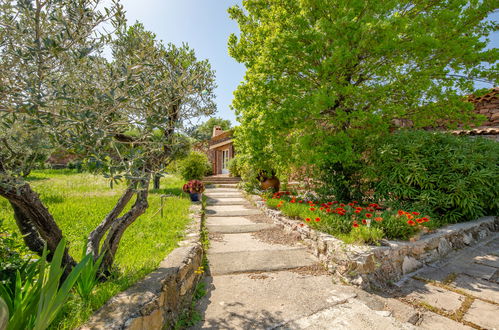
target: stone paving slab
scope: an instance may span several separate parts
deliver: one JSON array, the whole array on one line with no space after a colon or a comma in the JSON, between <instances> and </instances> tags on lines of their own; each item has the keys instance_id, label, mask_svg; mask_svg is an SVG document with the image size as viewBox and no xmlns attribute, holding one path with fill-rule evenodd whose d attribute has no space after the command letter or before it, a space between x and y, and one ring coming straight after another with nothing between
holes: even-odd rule
<instances>
[{"instance_id":1,"label":"stone paving slab","mask_svg":"<svg viewBox=\"0 0 499 330\"><path fill-rule=\"evenodd\" d=\"M258 215L260 214L258 210L250 209L243 210L237 211L217 211L208 209L207 211L206 209L206 214L213 217L215 216L220 217L228 217L243 216Z\"/></svg>"},{"instance_id":2,"label":"stone paving slab","mask_svg":"<svg viewBox=\"0 0 499 330\"><path fill-rule=\"evenodd\" d=\"M250 205L248 201L246 199L242 198L208 198L207 201L207 205L211 206L212 205Z\"/></svg>"},{"instance_id":3,"label":"stone paving slab","mask_svg":"<svg viewBox=\"0 0 499 330\"><path fill-rule=\"evenodd\" d=\"M399 322L386 313L372 310L362 303L353 300L346 303L337 305L320 311L311 315L296 319L281 326L274 329L285 330L299 329L314 330L323 330L327 329L344 330L360 329L379 330L401 330L417 329L413 325Z\"/></svg>"},{"instance_id":4,"label":"stone paving slab","mask_svg":"<svg viewBox=\"0 0 499 330\"><path fill-rule=\"evenodd\" d=\"M306 276L288 271L280 272L265 272L257 274L243 274L216 276L207 278L207 284L208 293L199 303L199 310L204 316L204 322L190 329L271 329L281 324L319 311L330 306L338 304L355 296L354 288L347 286L334 285L328 275L316 276Z\"/></svg>"},{"instance_id":5,"label":"stone paving slab","mask_svg":"<svg viewBox=\"0 0 499 330\"><path fill-rule=\"evenodd\" d=\"M212 193L206 193L205 191L205 195L209 198L219 199L224 198L242 198L244 197L241 193L233 192Z\"/></svg>"},{"instance_id":6,"label":"stone paving slab","mask_svg":"<svg viewBox=\"0 0 499 330\"><path fill-rule=\"evenodd\" d=\"M206 224L209 225L228 225L226 224L235 225L248 225L256 223L252 221L245 217L240 216L230 217L212 217L208 216L206 219Z\"/></svg>"},{"instance_id":7,"label":"stone paving slab","mask_svg":"<svg viewBox=\"0 0 499 330\"><path fill-rule=\"evenodd\" d=\"M317 260L308 252L304 249L289 249L285 250L267 250L245 251L209 253L208 258L210 262L210 271L213 276L246 272L257 272L283 270L309 266L316 264Z\"/></svg>"},{"instance_id":8,"label":"stone paving slab","mask_svg":"<svg viewBox=\"0 0 499 330\"><path fill-rule=\"evenodd\" d=\"M465 297L457 293L416 280L411 280L406 283L403 290L410 293L406 296L407 299L427 304L447 312L455 312L460 308L465 299Z\"/></svg>"},{"instance_id":9,"label":"stone paving slab","mask_svg":"<svg viewBox=\"0 0 499 330\"><path fill-rule=\"evenodd\" d=\"M468 311L464 316L464 320L468 321L487 329L499 329L499 306L478 300L475 300Z\"/></svg>"},{"instance_id":10,"label":"stone paving slab","mask_svg":"<svg viewBox=\"0 0 499 330\"><path fill-rule=\"evenodd\" d=\"M276 244L272 244L255 239L250 233L240 233L234 234L225 234L220 238L211 241L210 246L208 253L229 252L240 251L277 250L295 250L297 247L286 245ZM304 250L306 250L305 246L302 245L297 248Z\"/></svg>"},{"instance_id":11,"label":"stone paving slab","mask_svg":"<svg viewBox=\"0 0 499 330\"><path fill-rule=\"evenodd\" d=\"M215 233L250 233L273 228L276 226L274 225L262 223L253 223L255 224L237 225L207 225L208 231Z\"/></svg>"},{"instance_id":12,"label":"stone paving slab","mask_svg":"<svg viewBox=\"0 0 499 330\"><path fill-rule=\"evenodd\" d=\"M493 277L497 270L495 268L479 264L474 263L470 260L466 263L459 261L455 262L442 267L436 268L430 267L418 273L418 277L433 281L437 281L441 282L446 281L447 278L460 273L470 276L487 280Z\"/></svg>"},{"instance_id":13,"label":"stone paving slab","mask_svg":"<svg viewBox=\"0 0 499 330\"><path fill-rule=\"evenodd\" d=\"M430 312L425 312L422 316L422 321L418 325L418 329L431 330L441 330L439 329L446 330L471 330L475 328L473 328L443 316Z\"/></svg>"},{"instance_id":14,"label":"stone paving slab","mask_svg":"<svg viewBox=\"0 0 499 330\"><path fill-rule=\"evenodd\" d=\"M498 268L499 270L499 256L493 255L486 255L484 256L477 256L472 260L476 263L488 266Z\"/></svg>"},{"instance_id":15,"label":"stone paving slab","mask_svg":"<svg viewBox=\"0 0 499 330\"><path fill-rule=\"evenodd\" d=\"M456 288L461 290L466 293L475 297L488 300L493 301L499 304L499 284L494 283L492 282L474 278L466 275L460 274L456 278L450 285ZM499 320L499 314L498 317Z\"/></svg>"},{"instance_id":16,"label":"stone paving slab","mask_svg":"<svg viewBox=\"0 0 499 330\"><path fill-rule=\"evenodd\" d=\"M213 205L208 207L206 211L217 212L226 212L230 211L235 212L243 212L249 210L253 210L258 212L258 214L261 214L259 210L252 207L251 207L249 203L247 206L239 204L240 205Z\"/></svg>"}]
</instances>

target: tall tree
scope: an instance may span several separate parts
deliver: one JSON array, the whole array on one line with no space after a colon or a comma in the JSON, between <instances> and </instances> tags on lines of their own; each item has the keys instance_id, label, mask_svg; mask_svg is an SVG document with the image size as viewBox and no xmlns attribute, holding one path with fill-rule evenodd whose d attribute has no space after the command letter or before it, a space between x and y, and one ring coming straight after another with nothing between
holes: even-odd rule
<instances>
[{"instance_id":1,"label":"tall tree","mask_svg":"<svg viewBox=\"0 0 499 330\"><path fill-rule=\"evenodd\" d=\"M349 169L362 159L362 153L377 135L387 132L392 120L399 118L411 120L416 128L440 123L451 124L476 122L477 116L471 111L472 105L462 102L464 94L473 92L476 79L497 84L498 49L486 49L490 32L496 30L498 25L485 19L497 6L494 0L473 1L461 0L386 1L336 0L315 1L311 0L243 0L243 8L236 6L229 9L230 17L237 21L241 31L240 36L230 35L228 52L238 61L245 64L247 69L244 81L236 90L233 105L241 125L236 134L236 142L239 151L250 156L251 162L263 166L284 167L288 164L306 165L328 175L349 176Z\"/></svg>"},{"instance_id":2,"label":"tall tree","mask_svg":"<svg viewBox=\"0 0 499 330\"><path fill-rule=\"evenodd\" d=\"M2 1L1 25L12 27L11 31L2 29L6 40L1 46L2 96L0 105L1 125L25 128L26 134L16 141L24 147L16 149L4 145L0 154L0 196L8 199L14 210L16 220L28 246L35 252L40 252L45 242L52 252L62 238L62 232L47 209L22 176L19 163L12 155L20 149L32 154L29 136L32 128L37 126L53 145L71 150L85 157L91 169L108 177L112 183L126 178L129 185L110 212L90 235L87 250L97 258L104 254L103 270L110 268L123 233L148 207L148 191L151 175L161 170L184 144L175 132L186 119L201 115L210 115L216 110L213 102L214 74L207 61L197 61L194 51L185 46L163 45L140 25L126 28L121 7L116 1L104 9L99 0L86 0L78 1L55 0L51 1L20 1L15 7L12 1ZM111 43L114 60L109 62L99 54L102 46ZM105 22L117 32L110 34L99 34ZM74 262L66 250L65 265L71 266Z\"/></svg>"}]
</instances>

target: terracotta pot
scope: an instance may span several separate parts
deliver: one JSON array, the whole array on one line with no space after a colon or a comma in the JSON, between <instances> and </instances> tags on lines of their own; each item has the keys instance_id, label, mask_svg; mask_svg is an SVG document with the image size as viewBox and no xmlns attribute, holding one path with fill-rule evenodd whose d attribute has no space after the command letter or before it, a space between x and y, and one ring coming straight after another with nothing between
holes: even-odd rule
<instances>
[{"instance_id":1,"label":"terracotta pot","mask_svg":"<svg viewBox=\"0 0 499 330\"><path fill-rule=\"evenodd\" d=\"M277 192L280 188L280 182L278 178L277 177L273 177L271 178L267 178L263 181L261 183L261 189L264 190L272 189Z\"/></svg>"}]
</instances>

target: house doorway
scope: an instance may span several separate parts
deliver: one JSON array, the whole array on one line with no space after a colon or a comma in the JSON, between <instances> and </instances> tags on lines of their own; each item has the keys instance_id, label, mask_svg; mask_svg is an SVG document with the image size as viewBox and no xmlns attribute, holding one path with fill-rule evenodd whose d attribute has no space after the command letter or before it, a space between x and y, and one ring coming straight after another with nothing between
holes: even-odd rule
<instances>
[{"instance_id":1,"label":"house doorway","mask_svg":"<svg viewBox=\"0 0 499 330\"><path fill-rule=\"evenodd\" d=\"M229 160L229 149L227 149L222 151L222 174L229 174L228 164Z\"/></svg>"}]
</instances>

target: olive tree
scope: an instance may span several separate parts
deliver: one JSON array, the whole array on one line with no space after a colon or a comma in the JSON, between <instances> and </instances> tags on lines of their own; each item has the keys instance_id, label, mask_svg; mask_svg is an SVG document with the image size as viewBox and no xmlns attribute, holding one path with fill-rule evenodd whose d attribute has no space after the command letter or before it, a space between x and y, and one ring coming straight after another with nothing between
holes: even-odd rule
<instances>
[{"instance_id":1,"label":"olive tree","mask_svg":"<svg viewBox=\"0 0 499 330\"><path fill-rule=\"evenodd\" d=\"M147 210L148 187L151 175L161 170L164 165L181 147L175 131L186 118L199 115L210 115L215 107L213 102L214 74L207 61L198 61L193 51L186 46L163 45L139 25L127 28L122 9L117 0L106 7L98 0L71 1L67 0L1 1L0 25L9 29L2 29L0 105L1 124L8 127L15 125L29 134L36 128L53 147L61 147L81 155L91 169L108 177L112 183L124 179L129 184L116 204L88 237L88 251L96 258L104 254L103 270L110 268L120 240L127 227ZM45 243L53 252L63 235L49 211L22 176L18 162L9 148L3 146L0 155L0 196L8 199L14 210L16 221L27 245L34 251L40 253ZM108 60L101 55L104 45L110 45L113 51L113 60ZM17 141L27 153L34 153L27 137ZM70 266L75 263L66 251L64 264ZM133 205L123 213L134 197Z\"/></svg>"}]
</instances>

